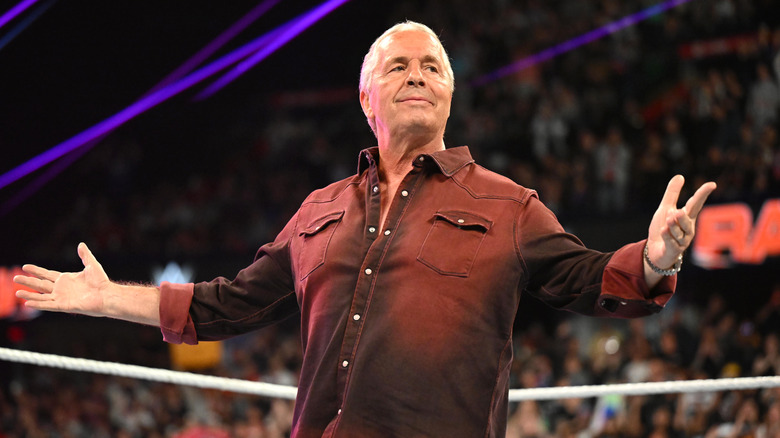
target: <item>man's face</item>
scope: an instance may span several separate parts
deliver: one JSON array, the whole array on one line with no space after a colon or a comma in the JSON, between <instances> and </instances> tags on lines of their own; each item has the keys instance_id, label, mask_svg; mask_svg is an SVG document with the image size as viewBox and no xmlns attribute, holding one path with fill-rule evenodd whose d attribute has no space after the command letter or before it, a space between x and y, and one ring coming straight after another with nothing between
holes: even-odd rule
<instances>
[{"instance_id":1,"label":"man's face","mask_svg":"<svg viewBox=\"0 0 780 438\"><path fill-rule=\"evenodd\" d=\"M452 95L449 80L445 77L442 59L443 51L434 38L422 31L410 30L393 34L383 40L377 48L378 61L369 90L362 92L360 98L366 117L374 120L378 139L389 138L401 134L425 135L436 134L442 136L449 116Z\"/></svg>"}]
</instances>

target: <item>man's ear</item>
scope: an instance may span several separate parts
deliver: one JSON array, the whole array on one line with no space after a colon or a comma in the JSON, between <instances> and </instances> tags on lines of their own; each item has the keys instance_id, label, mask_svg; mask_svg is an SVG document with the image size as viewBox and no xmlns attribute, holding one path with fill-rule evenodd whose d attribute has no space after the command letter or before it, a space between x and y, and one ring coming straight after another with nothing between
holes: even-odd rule
<instances>
[{"instance_id":1,"label":"man's ear","mask_svg":"<svg viewBox=\"0 0 780 438\"><path fill-rule=\"evenodd\" d=\"M373 119L374 115L370 105L369 96L365 91L360 91L360 102L362 109L364 113L368 119Z\"/></svg>"}]
</instances>

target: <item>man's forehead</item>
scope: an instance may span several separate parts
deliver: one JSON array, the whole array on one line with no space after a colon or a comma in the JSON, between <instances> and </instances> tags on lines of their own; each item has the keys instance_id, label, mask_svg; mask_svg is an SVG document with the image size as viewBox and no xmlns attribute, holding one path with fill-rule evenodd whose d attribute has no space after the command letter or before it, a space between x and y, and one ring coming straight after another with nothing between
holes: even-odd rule
<instances>
[{"instance_id":1,"label":"man's forehead","mask_svg":"<svg viewBox=\"0 0 780 438\"><path fill-rule=\"evenodd\" d=\"M382 58L387 59L403 57L409 57L413 55L422 55L435 58L440 61L443 54L443 48L433 36L425 32L418 30L404 30L389 35L382 40L378 47Z\"/></svg>"}]
</instances>

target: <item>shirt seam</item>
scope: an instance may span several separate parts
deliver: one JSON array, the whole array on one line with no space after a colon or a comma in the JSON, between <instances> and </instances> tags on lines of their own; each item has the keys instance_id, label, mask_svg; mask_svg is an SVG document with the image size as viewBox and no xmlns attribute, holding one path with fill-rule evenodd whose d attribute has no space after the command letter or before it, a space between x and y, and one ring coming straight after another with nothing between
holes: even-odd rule
<instances>
[{"instance_id":1,"label":"shirt seam","mask_svg":"<svg viewBox=\"0 0 780 438\"><path fill-rule=\"evenodd\" d=\"M220 323L228 322L233 323L238 322L242 322L267 312L273 309L277 304L286 299L292 295L294 295L294 291L288 293L282 297L279 298L272 303L260 310L256 312L238 319L227 319L223 318L201 323L197 323L196 326L205 327L215 324Z\"/></svg>"},{"instance_id":2,"label":"shirt seam","mask_svg":"<svg viewBox=\"0 0 780 438\"><path fill-rule=\"evenodd\" d=\"M527 286L530 281L530 277L528 267L523 255L522 250L520 244L520 237L519 233L521 216L520 211L524 203L519 203L517 207L517 212L515 216L515 220L513 226L513 242L515 249L516 255L521 266L525 274L523 277L524 280L522 286L523 290Z\"/></svg>"},{"instance_id":3,"label":"shirt seam","mask_svg":"<svg viewBox=\"0 0 780 438\"><path fill-rule=\"evenodd\" d=\"M496 379L495 377L493 392L491 398L490 408L488 412L487 425L484 436L485 438L489 437L490 432L492 428L494 420L494 405L496 400L498 385L501 375L501 364L506 352L511 346L511 340L512 338L510 333L510 336L505 343L501 353L498 360L496 372Z\"/></svg>"},{"instance_id":4,"label":"shirt seam","mask_svg":"<svg viewBox=\"0 0 780 438\"><path fill-rule=\"evenodd\" d=\"M475 199L484 199L503 200L515 202L519 204L524 204L524 200L516 198L512 196L501 196L481 195L477 194L470 189L466 184L460 181L454 175L449 178L454 181L456 185L457 185Z\"/></svg>"},{"instance_id":5,"label":"shirt seam","mask_svg":"<svg viewBox=\"0 0 780 438\"><path fill-rule=\"evenodd\" d=\"M333 202L337 200L353 185L359 185L363 179L362 175L357 181L352 181L344 185L344 186L339 192L328 199L319 199L313 198L315 194L312 194L310 198L307 198L301 205L301 209L309 204L320 204ZM314 193L325 191L325 189L321 189ZM296 231L297 229L297 220L296 222Z\"/></svg>"},{"instance_id":6,"label":"shirt seam","mask_svg":"<svg viewBox=\"0 0 780 438\"><path fill-rule=\"evenodd\" d=\"M242 322L268 312L284 300L295 294L295 291L293 290L266 306L256 312L237 319L230 319L222 318L207 322L199 323L195 324L196 326L207 327L214 324L228 322L232 323L237 322ZM275 263L280 270L284 270L279 262L272 256L268 255L269 259ZM296 216L296 229L297 227L298 219Z\"/></svg>"}]
</instances>

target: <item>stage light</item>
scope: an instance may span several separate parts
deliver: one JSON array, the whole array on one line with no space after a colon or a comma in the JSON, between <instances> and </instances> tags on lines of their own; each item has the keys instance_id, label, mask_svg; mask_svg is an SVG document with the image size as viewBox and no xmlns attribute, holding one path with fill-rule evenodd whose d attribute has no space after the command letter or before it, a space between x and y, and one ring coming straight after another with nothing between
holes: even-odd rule
<instances>
[{"instance_id":1,"label":"stage light","mask_svg":"<svg viewBox=\"0 0 780 438\"><path fill-rule=\"evenodd\" d=\"M282 44L275 44L277 33L282 32L280 38L284 37L288 41L312 24L311 17L321 18L324 14L319 15L326 7L331 6L326 13L349 0L331 0L317 8L282 25L276 29L261 36L228 54L188 75L183 78L140 99L125 109L43 153L38 155L5 173L0 176L0 189L1 189L89 142L109 132L149 109L186 90L219 72L262 50L268 45L274 44L274 50L279 48ZM301 29L295 33L287 32L290 28ZM296 26L300 22L309 23L304 26Z\"/></svg>"},{"instance_id":2,"label":"stage light","mask_svg":"<svg viewBox=\"0 0 780 438\"><path fill-rule=\"evenodd\" d=\"M691 0L668 0L610 23L535 54L522 59L492 72L479 77L471 82L471 86L481 86L553 58L567 52L642 21L690 1Z\"/></svg>"},{"instance_id":3,"label":"stage light","mask_svg":"<svg viewBox=\"0 0 780 438\"><path fill-rule=\"evenodd\" d=\"M280 36L253 55L233 68L232 70L225 74L196 96L196 100L206 99L224 87L264 59L332 11L350 0L330 0L293 23L281 32Z\"/></svg>"},{"instance_id":4,"label":"stage light","mask_svg":"<svg viewBox=\"0 0 780 438\"><path fill-rule=\"evenodd\" d=\"M7 45L17 36L28 27L47 10L53 5L56 0L50 0L42 5L41 5L32 12L26 15L25 18L18 23L7 32L0 40L0 50Z\"/></svg>"},{"instance_id":5,"label":"stage light","mask_svg":"<svg viewBox=\"0 0 780 438\"><path fill-rule=\"evenodd\" d=\"M279 0L265 0L259 4L207 45L183 63L151 89L148 93L151 93L178 80L189 73L200 65L213 54L247 27L258 19L279 2Z\"/></svg>"},{"instance_id":6,"label":"stage light","mask_svg":"<svg viewBox=\"0 0 780 438\"><path fill-rule=\"evenodd\" d=\"M9 10L4 14L0 18L0 29L9 22L28 8L37 2L39 0L24 0L18 4L14 7Z\"/></svg>"}]
</instances>

